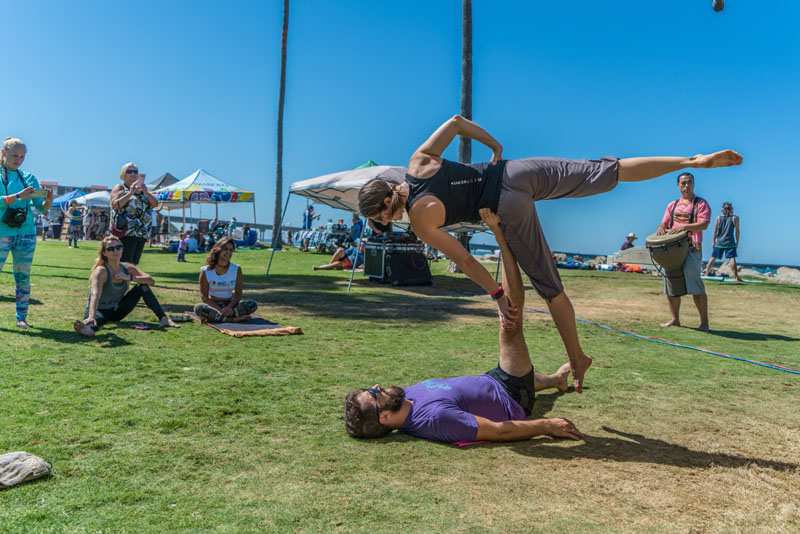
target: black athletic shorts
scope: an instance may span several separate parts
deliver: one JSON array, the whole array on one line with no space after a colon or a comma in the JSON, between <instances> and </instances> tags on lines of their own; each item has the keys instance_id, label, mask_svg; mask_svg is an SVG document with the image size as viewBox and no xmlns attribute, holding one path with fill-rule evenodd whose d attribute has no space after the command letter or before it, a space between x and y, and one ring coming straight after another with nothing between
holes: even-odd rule
<instances>
[{"instance_id":1,"label":"black athletic shorts","mask_svg":"<svg viewBox=\"0 0 800 534\"><path fill-rule=\"evenodd\" d=\"M522 377L513 376L504 371L498 366L486 373L501 384L513 400L520 404L527 416L531 415L535 399L534 378L534 373L533 368L529 373Z\"/></svg>"}]
</instances>

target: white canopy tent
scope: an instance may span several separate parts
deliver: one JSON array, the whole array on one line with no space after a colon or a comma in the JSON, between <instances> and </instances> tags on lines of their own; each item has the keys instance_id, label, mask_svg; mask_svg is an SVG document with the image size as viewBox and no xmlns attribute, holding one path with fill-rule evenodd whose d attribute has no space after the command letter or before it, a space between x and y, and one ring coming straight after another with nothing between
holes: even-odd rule
<instances>
[{"instance_id":1,"label":"white canopy tent","mask_svg":"<svg viewBox=\"0 0 800 534\"><path fill-rule=\"evenodd\" d=\"M77 204L92 208L103 208L110 209L110 191L97 191L74 199Z\"/></svg>"},{"instance_id":2,"label":"white canopy tent","mask_svg":"<svg viewBox=\"0 0 800 534\"><path fill-rule=\"evenodd\" d=\"M348 211L358 214L358 193L362 186L374 178L379 178L389 181L400 183L404 181L406 169L398 166L377 165L333 173L293 183L289 193L308 198L315 202L327 205L331 207ZM466 231L482 231L486 228L480 223L461 223L443 228L453 232ZM408 226L407 213L399 224Z\"/></svg>"},{"instance_id":3,"label":"white canopy tent","mask_svg":"<svg viewBox=\"0 0 800 534\"><path fill-rule=\"evenodd\" d=\"M280 233L291 195L301 196L337 209L358 213L358 194L361 187L374 178L379 178L393 182L400 183L405 180L406 168L401 166L371 165L324 175L318 177L296 182L292 184L282 212L280 227L273 230ZM485 231L486 227L480 223L461 223L443 228L453 232L466 231ZM403 219L395 222L402 226L408 226L409 222L405 213ZM275 250L273 248L267 268L266 274L269 274ZM348 286L349 291L355 271L355 261Z\"/></svg>"}]
</instances>

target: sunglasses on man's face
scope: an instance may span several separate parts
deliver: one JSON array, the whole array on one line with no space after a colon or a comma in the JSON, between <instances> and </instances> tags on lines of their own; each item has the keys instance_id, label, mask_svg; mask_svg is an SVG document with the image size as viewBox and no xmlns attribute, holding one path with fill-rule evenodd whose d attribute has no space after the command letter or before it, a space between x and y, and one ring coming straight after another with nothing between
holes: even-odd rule
<instances>
[{"instance_id":1,"label":"sunglasses on man's face","mask_svg":"<svg viewBox=\"0 0 800 534\"><path fill-rule=\"evenodd\" d=\"M104 249L108 252L111 252L120 251L123 249L123 245L112 245L114 246L109 246Z\"/></svg>"},{"instance_id":2,"label":"sunglasses on man's face","mask_svg":"<svg viewBox=\"0 0 800 534\"><path fill-rule=\"evenodd\" d=\"M385 391L380 385L376 385L371 387L366 390L371 397L375 400L375 404L376 418L380 419L380 411L379 400L380 394Z\"/></svg>"},{"instance_id":3,"label":"sunglasses on man's face","mask_svg":"<svg viewBox=\"0 0 800 534\"><path fill-rule=\"evenodd\" d=\"M126 170L125 173L126 174L130 175L131 174L138 174L139 170L134 168L130 168Z\"/></svg>"}]
</instances>

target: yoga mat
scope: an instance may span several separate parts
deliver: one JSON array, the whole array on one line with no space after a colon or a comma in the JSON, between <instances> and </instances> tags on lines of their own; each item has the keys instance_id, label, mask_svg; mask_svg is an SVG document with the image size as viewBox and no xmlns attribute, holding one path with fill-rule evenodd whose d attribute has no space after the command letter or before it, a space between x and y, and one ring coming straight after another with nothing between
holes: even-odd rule
<instances>
[{"instance_id":1,"label":"yoga mat","mask_svg":"<svg viewBox=\"0 0 800 534\"><path fill-rule=\"evenodd\" d=\"M297 335L303 334L302 328L291 326L284 326L267 320L257 316L253 316L248 321L237 323L233 322L217 323L205 323L210 327L224 334L235 337L258 336L274 336Z\"/></svg>"}]
</instances>

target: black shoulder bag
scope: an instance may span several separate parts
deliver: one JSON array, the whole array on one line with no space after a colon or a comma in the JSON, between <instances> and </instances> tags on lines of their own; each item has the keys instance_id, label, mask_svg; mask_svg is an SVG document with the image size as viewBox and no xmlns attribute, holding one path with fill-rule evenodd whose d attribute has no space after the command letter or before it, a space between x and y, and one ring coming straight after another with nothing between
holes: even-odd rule
<instances>
[{"instance_id":1,"label":"black shoulder bag","mask_svg":"<svg viewBox=\"0 0 800 534\"><path fill-rule=\"evenodd\" d=\"M3 223L12 228L19 228L26 222L28 214L28 205L24 208L17 208L7 207L2 218ZM2 181L5 191L5 195L8 196L8 170L4 165L2 168ZM29 187L25 181L21 172L18 169L17 172L25 188Z\"/></svg>"}]
</instances>

